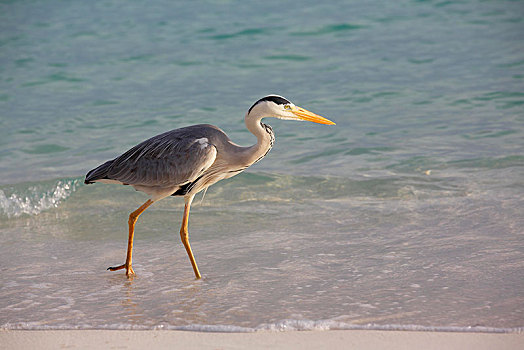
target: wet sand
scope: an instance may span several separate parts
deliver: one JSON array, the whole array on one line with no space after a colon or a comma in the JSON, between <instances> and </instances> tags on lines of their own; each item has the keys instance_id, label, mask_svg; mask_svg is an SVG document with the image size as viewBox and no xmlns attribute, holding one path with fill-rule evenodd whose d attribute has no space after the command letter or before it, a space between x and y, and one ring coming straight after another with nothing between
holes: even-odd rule
<instances>
[{"instance_id":1,"label":"wet sand","mask_svg":"<svg viewBox=\"0 0 524 350\"><path fill-rule=\"evenodd\" d=\"M522 349L524 345L524 334L463 333L443 332L382 331L360 330L310 331L277 332L263 331L252 333L221 333L178 331L81 330L11 331L0 331L0 347L7 350L40 349L157 349L304 349L386 349L390 350L401 349L450 349L501 350Z\"/></svg>"}]
</instances>

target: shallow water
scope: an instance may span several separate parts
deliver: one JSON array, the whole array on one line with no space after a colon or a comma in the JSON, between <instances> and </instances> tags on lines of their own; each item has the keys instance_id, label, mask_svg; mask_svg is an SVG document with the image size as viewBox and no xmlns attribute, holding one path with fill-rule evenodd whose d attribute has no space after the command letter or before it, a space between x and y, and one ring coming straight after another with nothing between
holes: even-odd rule
<instances>
[{"instance_id":1,"label":"shallow water","mask_svg":"<svg viewBox=\"0 0 524 350\"><path fill-rule=\"evenodd\" d=\"M267 329L318 329L353 328L515 331L524 325L524 151L524 44L524 8L520 2L465 1L458 3L425 1L313 3L300 7L280 2L253 4L230 2L132 4L116 1L58 3L48 2L0 4L0 326L4 328L163 328L232 331ZM136 229L134 259L135 278L128 280L121 271L112 273L104 270L125 260L127 215L148 198L130 188L112 185L83 186L83 173L158 132L205 121L221 126L238 144L255 142L241 121L253 101L268 93L278 93L338 123L335 127L270 120L278 139L270 155L243 174L212 186L201 204L199 194L191 211L190 241L204 279L196 282L178 233L184 203L171 197L155 204L141 216Z\"/></svg>"}]
</instances>

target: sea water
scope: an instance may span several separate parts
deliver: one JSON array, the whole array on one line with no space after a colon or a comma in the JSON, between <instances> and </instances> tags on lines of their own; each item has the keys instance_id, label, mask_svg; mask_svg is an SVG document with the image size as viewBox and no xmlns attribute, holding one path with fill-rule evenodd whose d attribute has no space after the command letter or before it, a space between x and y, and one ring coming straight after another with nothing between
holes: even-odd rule
<instances>
[{"instance_id":1,"label":"sea water","mask_svg":"<svg viewBox=\"0 0 524 350\"><path fill-rule=\"evenodd\" d=\"M517 1L266 1L136 2L112 1L67 1L1 2L0 12L0 327L6 329L70 329L81 328L249 331L264 329L391 329L520 332L524 323L524 3ZM198 195L191 210L190 239L203 279L196 280L178 234L183 208L181 198L168 198L153 205L139 219L136 229L132 279L105 269L124 262L127 242L127 216L148 198L126 186L83 183L84 173L150 136L175 128L200 123L218 124L236 142L245 146L257 141L243 126L243 115L255 100L273 92L338 123L332 126L266 119L276 133L276 144L267 157L242 174L212 186L203 201Z\"/></svg>"}]
</instances>

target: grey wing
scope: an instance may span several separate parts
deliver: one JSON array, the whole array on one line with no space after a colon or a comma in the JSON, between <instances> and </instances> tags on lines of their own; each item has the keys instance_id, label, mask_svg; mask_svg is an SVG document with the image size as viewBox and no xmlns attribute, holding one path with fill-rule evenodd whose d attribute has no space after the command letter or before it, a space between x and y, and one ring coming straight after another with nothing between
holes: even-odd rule
<instances>
[{"instance_id":1,"label":"grey wing","mask_svg":"<svg viewBox=\"0 0 524 350\"><path fill-rule=\"evenodd\" d=\"M112 161L107 168L106 179L116 180L125 184L153 187L172 187L194 181L206 170L212 165L216 158L216 148L200 133L191 132L187 129L178 129L158 135L139 144Z\"/></svg>"}]
</instances>

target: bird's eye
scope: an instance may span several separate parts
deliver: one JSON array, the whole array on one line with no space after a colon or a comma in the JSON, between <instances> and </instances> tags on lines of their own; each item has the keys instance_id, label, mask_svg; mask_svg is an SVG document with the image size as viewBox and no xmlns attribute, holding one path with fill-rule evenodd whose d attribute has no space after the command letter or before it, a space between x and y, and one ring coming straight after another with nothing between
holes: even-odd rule
<instances>
[{"instance_id":1,"label":"bird's eye","mask_svg":"<svg viewBox=\"0 0 524 350\"><path fill-rule=\"evenodd\" d=\"M285 104L287 105L284 105L284 109L289 110L291 110L291 106L289 104Z\"/></svg>"}]
</instances>

